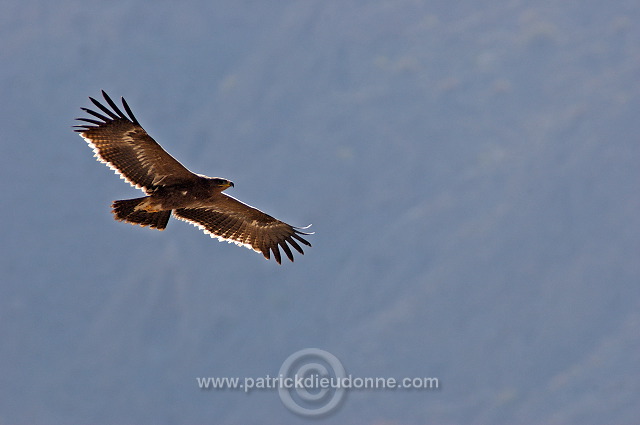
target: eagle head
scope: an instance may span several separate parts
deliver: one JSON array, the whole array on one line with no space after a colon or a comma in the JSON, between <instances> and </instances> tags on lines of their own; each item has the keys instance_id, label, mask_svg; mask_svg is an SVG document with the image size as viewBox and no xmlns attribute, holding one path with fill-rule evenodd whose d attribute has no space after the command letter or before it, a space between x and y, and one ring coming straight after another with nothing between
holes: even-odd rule
<instances>
[{"instance_id":1,"label":"eagle head","mask_svg":"<svg viewBox=\"0 0 640 425\"><path fill-rule=\"evenodd\" d=\"M215 187L220 187L222 191L230 187L234 187L234 185L232 181L223 178L219 178L215 177L217 178L210 178L211 181Z\"/></svg>"}]
</instances>

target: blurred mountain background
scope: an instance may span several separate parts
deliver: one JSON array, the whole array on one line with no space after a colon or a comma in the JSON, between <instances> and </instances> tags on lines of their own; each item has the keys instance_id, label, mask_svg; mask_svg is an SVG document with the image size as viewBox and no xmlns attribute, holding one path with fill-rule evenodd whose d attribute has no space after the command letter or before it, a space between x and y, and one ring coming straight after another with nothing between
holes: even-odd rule
<instances>
[{"instance_id":1,"label":"blurred mountain background","mask_svg":"<svg viewBox=\"0 0 640 425\"><path fill-rule=\"evenodd\" d=\"M279 400L277 391L201 391L196 376L274 376L291 352L314 346L335 354L353 376L438 377L442 387L436 391L351 391L339 411L315 422L325 424L635 424L640 416L640 135L640 5L635 0L566 2L546 0L434 1L143 1L11 0L0 3L0 173L2 240L0 251L0 424L218 424L301 423ZM212 240L190 225L172 220L164 233L118 223L110 216L110 201L141 196L96 160L70 126L103 88L115 99L125 96L144 129L192 171L234 180L230 194L292 224L313 224L312 249L281 267L248 250Z\"/></svg>"}]
</instances>

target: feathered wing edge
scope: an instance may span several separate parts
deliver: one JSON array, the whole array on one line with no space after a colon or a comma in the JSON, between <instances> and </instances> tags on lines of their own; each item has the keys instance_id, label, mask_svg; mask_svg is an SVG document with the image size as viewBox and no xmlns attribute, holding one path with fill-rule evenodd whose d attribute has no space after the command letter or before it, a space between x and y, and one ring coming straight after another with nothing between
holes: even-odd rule
<instances>
[{"instance_id":1,"label":"feathered wing edge","mask_svg":"<svg viewBox=\"0 0 640 425\"><path fill-rule=\"evenodd\" d=\"M244 242L216 234L207 228L205 224L188 217L181 216L179 210L173 210L173 216L177 219L188 223L198 228L213 238L247 248L262 254L268 261L271 257L272 252L277 264L281 264L281 254L278 248L282 248L289 260L294 263L293 253L287 243L291 244L297 252L304 256L303 248L296 241L296 240L305 245L310 247L313 245L301 236L311 235L315 232L303 232L302 230L308 229L311 225L303 227L296 227L287 225L293 230L293 233L279 241L269 240L257 240L257 236L249 242ZM263 232L263 237L268 233Z\"/></svg>"},{"instance_id":2,"label":"feathered wing edge","mask_svg":"<svg viewBox=\"0 0 640 425\"><path fill-rule=\"evenodd\" d=\"M82 136L85 141L92 150L94 154L93 156L98 159L98 161L104 164L123 180L128 183L133 187L141 190L146 194L150 193L146 188L140 184L134 182L122 173L120 169L119 169L109 161L107 160L100 154L99 149L89 138Z\"/></svg>"},{"instance_id":3,"label":"feathered wing edge","mask_svg":"<svg viewBox=\"0 0 640 425\"><path fill-rule=\"evenodd\" d=\"M122 112L104 90L101 90L102 95L113 111L108 109L93 97L89 97L91 102L107 115L106 116L87 108L82 107L80 109L93 116L100 119L100 121L94 119L78 117L76 120L85 122L90 124L76 125L72 126L75 130L85 141L92 150L95 158L112 170L123 180L128 183L134 188L139 189L148 194L148 192L144 186L134 182L122 173L122 171L101 155L99 149L90 138L85 137L84 133L90 131L115 120L124 120L129 122L142 128L125 99L121 97L122 104L128 116Z\"/></svg>"}]
</instances>

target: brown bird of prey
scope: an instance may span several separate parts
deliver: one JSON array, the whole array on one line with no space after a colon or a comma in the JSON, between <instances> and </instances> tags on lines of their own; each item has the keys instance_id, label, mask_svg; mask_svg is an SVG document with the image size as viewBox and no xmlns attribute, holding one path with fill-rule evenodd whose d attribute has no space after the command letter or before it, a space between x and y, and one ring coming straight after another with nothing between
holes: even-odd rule
<instances>
[{"instance_id":1,"label":"brown bird of prey","mask_svg":"<svg viewBox=\"0 0 640 425\"><path fill-rule=\"evenodd\" d=\"M142 127L123 98L122 102L126 116L106 93L101 92L110 109L93 98L88 98L102 112L98 112L85 108L80 108L95 118L76 118L86 124L74 126L93 150L97 159L108 166L133 186L143 191L147 196L134 199L113 201L112 210L116 220L160 230L165 229L171 215L198 227L211 236L252 249L270 260L271 252L277 263L281 263L280 247L290 260L295 260L289 245L301 254L305 254L300 244L311 246L302 236L311 234L274 218L222 192L226 189L234 186L230 180L196 174L190 171L165 151Z\"/></svg>"}]
</instances>

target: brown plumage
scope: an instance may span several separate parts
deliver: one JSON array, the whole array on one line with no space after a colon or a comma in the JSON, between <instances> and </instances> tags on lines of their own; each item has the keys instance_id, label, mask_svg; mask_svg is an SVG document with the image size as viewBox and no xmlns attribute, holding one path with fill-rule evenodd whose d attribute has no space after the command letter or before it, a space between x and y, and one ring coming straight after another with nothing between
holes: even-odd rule
<instances>
[{"instance_id":1,"label":"brown plumage","mask_svg":"<svg viewBox=\"0 0 640 425\"><path fill-rule=\"evenodd\" d=\"M281 263L280 247L290 260L294 260L290 246L303 255L301 244L312 246L301 236L310 234L274 218L221 192L234 184L226 179L209 177L193 173L166 152L142 127L123 98L122 102L126 116L103 90L102 94L111 110L90 96L91 101L101 112L80 108L95 118L76 118L88 124L74 126L94 151L96 158L107 165L133 186L143 191L147 196L134 199L113 201L112 212L117 220L161 230L165 229L171 215L198 227L211 236L247 247L263 254L267 260L273 254L276 262Z\"/></svg>"}]
</instances>

